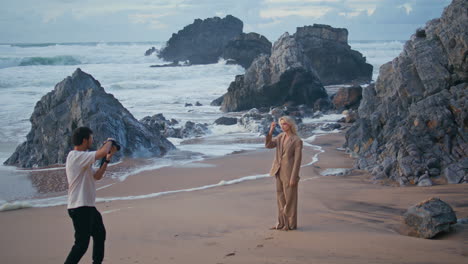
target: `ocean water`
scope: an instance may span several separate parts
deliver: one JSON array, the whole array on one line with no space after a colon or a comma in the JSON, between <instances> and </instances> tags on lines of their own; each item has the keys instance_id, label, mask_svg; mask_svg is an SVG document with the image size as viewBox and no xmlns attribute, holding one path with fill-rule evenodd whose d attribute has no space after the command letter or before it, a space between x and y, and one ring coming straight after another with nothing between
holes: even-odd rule
<instances>
[{"instance_id":1,"label":"ocean water","mask_svg":"<svg viewBox=\"0 0 468 264\"><path fill-rule=\"evenodd\" d=\"M240 126L217 126L212 124L215 119L224 115L217 107L209 106L210 102L225 93L230 83L236 75L244 73L244 69L236 65L227 65L221 60L216 64L183 67L151 68L151 65L166 63L153 55L144 57L144 52L153 46L159 49L164 44L159 42L147 42L143 43L86 43L50 44L0 44L0 127L0 162L3 163L24 140L31 127L29 119L38 100L53 89L56 84L72 74L76 68L80 68L98 80L107 92L112 94L138 119L162 112L166 118L174 118L183 124L187 121L210 124L210 133L202 139L187 143L177 139L170 139L184 154L176 154L160 159L147 160L141 168L116 173L111 176L119 180L124 180L142 170L153 169L168 166L188 166L192 161L205 159L209 157L223 156L234 152L262 148L263 144L259 143L259 135ZM63 191L55 193L44 193L39 190L30 172L0 165L0 206L13 202L21 207L23 203L40 207L41 199L53 199L49 196L63 197ZM401 51L404 43L400 41L355 41L349 43L352 48L361 52L374 67L373 80L377 78L380 66L396 57ZM306 120L306 122L332 122L339 119L340 115L322 118L322 120ZM198 100L203 106L184 107L187 102L194 105ZM231 116L238 116L242 113L230 113Z\"/></svg>"}]
</instances>

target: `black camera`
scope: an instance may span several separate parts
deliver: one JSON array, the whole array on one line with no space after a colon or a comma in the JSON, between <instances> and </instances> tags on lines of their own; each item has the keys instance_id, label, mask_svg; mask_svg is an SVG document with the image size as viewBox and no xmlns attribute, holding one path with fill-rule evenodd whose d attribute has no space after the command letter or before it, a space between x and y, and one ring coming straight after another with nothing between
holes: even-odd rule
<instances>
[{"instance_id":1,"label":"black camera","mask_svg":"<svg viewBox=\"0 0 468 264\"><path fill-rule=\"evenodd\" d=\"M119 143L117 141L113 140L108 140L112 142L112 146L115 146L118 152L119 150L120 152L121 147Z\"/></svg>"},{"instance_id":2,"label":"black camera","mask_svg":"<svg viewBox=\"0 0 468 264\"><path fill-rule=\"evenodd\" d=\"M113 140L107 140L111 142L112 142L112 146L115 146L118 152L119 150L120 152L121 147L119 143L117 141ZM106 161L107 163L106 157L104 157L101 159L100 166L101 167L103 166ZM105 141L104 144L106 143Z\"/></svg>"}]
</instances>

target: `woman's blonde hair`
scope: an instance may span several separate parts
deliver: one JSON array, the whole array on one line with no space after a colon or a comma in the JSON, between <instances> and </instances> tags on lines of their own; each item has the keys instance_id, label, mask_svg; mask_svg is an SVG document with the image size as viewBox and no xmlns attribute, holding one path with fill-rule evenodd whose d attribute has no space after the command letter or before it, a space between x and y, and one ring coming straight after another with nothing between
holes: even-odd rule
<instances>
[{"instance_id":1,"label":"woman's blonde hair","mask_svg":"<svg viewBox=\"0 0 468 264\"><path fill-rule=\"evenodd\" d=\"M297 135L297 126L295 121L294 118L293 118L289 116L283 116L279 118L279 122L284 121L290 125L291 132L295 135Z\"/></svg>"}]
</instances>

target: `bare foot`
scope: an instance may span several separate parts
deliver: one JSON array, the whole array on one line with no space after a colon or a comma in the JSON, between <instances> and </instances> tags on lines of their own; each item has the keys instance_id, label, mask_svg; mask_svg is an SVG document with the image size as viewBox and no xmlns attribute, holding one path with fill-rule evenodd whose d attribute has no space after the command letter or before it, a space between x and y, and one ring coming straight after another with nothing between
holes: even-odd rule
<instances>
[{"instance_id":1,"label":"bare foot","mask_svg":"<svg viewBox=\"0 0 468 264\"><path fill-rule=\"evenodd\" d=\"M285 227L276 226L274 226L269 229L271 230L280 230L284 228Z\"/></svg>"}]
</instances>

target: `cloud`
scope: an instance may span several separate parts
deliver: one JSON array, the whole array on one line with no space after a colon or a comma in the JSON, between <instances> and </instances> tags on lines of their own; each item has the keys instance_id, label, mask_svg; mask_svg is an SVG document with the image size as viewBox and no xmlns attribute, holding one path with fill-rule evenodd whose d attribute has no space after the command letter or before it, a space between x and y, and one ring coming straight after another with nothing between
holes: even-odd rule
<instances>
[{"instance_id":1,"label":"cloud","mask_svg":"<svg viewBox=\"0 0 468 264\"><path fill-rule=\"evenodd\" d=\"M223 17L228 14L234 15L244 22L244 31L258 32L273 41L286 31L294 33L297 26L311 25L315 23L326 24L336 27L344 27L349 29L351 37L372 39L377 38L406 39L416 28L421 26L430 19L439 17L443 8L449 4L452 0L235 0L98 0L41 0L39 5L38 0L2 0L2 7L0 11L0 42L33 41L84 41L109 40L126 41L167 40L171 35L198 18L206 18L216 16Z\"/></svg>"},{"instance_id":2,"label":"cloud","mask_svg":"<svg viewBox=\"0 0 468 264\"><path fill-rule=\"evenodd\" d=\"M122 12L151 12L156 14L160 13L164 13L170 10L177 10L191 7L191 5L185 3L187 0L161 0L157 1L139 0L134 0L130 1L126 0L99 0L101 1L85 0L76 1L68 0L44 0L39 7L35 9L35 12L43 17L43 22L45 23L54 22L59 17L70 14L76 19L87 19L85 18L107 15ZM29 6L31 5L36 6L38 1L33 0L18 0ZM16 7L22 9L20 5Z\"/></svg>"},{"instance_id":3,"label":"cloud","mask_svg":"<svg viewBox=\"0 0 468 264\"><path fill-rule=\"evenodd\" d=\"M160 21L160 18L174 14L169 12L170 13L160 14L132 14L128 15L130 22L137 24L144 24L149 25L150 28L155 29L161 29L166 28L169 26Z\"/></svg>"},{"instance_id":4,"label":"cloud","mask_svg":"<svg viewBox=\"0 0 468 264\"><path fill-rule=\"evenodd\" d=\"M412 5L410 3L406 3L397 7L402 8L404 8L408 16L411 12L412 10Z\"/></svg>"},{"instance_id":5,"label":"cloud","mask_svg":"<svg viewBox=\"0 0 468 264\"><path fill-rule=\"evenodd\" d=\"M296 15L304 17L309 17L314 19L322 17L331 12L334 13L338 13L344 16L352 17L357 15L364 11L368 13L373 13L377 4L377 0L304 0L306 1L298 0L264 0L263 5L265 9L260 14L262 18L279 17L284 17Z\"/></svg>"},{"instance_id":6,"label":"cloud","mask_svg":"<svg viewBox=\"0 0 468 264\"><path fill-rule=\"evenodd\" d=\"M280 36L284 31L295 32L295 28L299 26L317 24L326 24L336 27L348 28L350 39L408 39L415 29L422 26L429 20L440 16L443 8L449 4L451 0L350 0L328 1L307 1L285 0L263 0L263 13L261 13L261 19L257 25L257 30L270 33L270 39L274 39ZM307 12L314 9L323 10L320 15L316 12ZM293 9L301 11L293 12L288 12Z\"/></svg>"},{"instance_id":7,"label":"cloud","mask_svg":"<svg viewBox=\"0 0 468 264\"><path fill-rule=\"evenodd\" d=\"M260 18L279 18L293 16L299 16L313 18L319 18L325 15L332 9L328 7L307 7L298 9L294 7L284 7L280 8L273 8L262 11L260 11Z\"/></svg>"},{"instance_id":8,"label":"cloud","mask_svg":"<svg viewBox=\"0 0 468 264\"><path fill-rule=\"evenodd\" d=\"M263 9L260 12L260 18L284 18L292 16L308 17L312 19L332 18L338 16L348 19L348 22L363 21L375 23L379 23L383 21L389 21L393 20L392 24L403 23L422 23L422 21L426 21L428 16L435 13L440 13L441 9L450 3L450 0L263 0L262 5Z\"/></svg>"}]
</instances>

